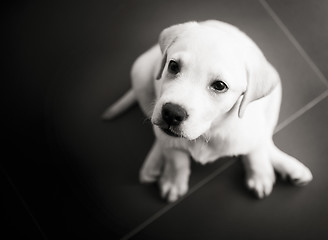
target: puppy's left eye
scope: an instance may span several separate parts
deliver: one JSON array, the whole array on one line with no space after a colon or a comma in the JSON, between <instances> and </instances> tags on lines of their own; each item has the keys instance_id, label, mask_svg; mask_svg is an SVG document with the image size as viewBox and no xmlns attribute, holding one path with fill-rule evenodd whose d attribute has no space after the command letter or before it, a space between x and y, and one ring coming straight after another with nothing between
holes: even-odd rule
<instances>
[{"instance_id":1,"label":"puppy's left eye","mask_svg":"<svg viewBox=\"0 0 328 240\"><path fill-rule=\"evenodd\" d=\"M219 81L215 81L211 84L210 88L217 92L222 93L227 91L228 90L228 86L222 81L218 80Z\"/></svg>"}]
</instances>

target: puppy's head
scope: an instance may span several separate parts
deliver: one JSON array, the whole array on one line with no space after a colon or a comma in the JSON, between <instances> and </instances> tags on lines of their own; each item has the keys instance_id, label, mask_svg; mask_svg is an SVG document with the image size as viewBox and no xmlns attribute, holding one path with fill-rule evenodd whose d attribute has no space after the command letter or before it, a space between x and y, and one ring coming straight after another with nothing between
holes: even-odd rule
<instances>
[{"instance_id":1,"label":"puppy's head","mask_svg":"<svg viewBox=\"0 0 328 240\"><path fill-rule=\"evenodd\" d=\"M276 83L274 79L269 81L262 77L272 70L262 54L251 41L245 41L246 36L242 34L238 35L236 28L233 33L226 29L221 30L212 26L192 22L173 26L164 30L160 36L159 42L162 53L162 63L157 76L159 88L158 98L152 116L152 122L166 134L175 137L181 137L192 140L208 133L212 125L232 114L239 114L241 118L248 104L257 99L267 95L273 88ZM242 104L238 100L243 95Z\"/></svg>"}]
</instances>

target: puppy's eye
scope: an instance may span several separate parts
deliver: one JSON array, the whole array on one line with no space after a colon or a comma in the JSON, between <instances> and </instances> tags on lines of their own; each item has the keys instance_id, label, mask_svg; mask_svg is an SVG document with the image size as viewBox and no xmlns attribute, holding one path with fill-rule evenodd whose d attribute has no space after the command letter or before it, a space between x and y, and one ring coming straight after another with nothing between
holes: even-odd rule
<instances>
[{"instance_id":1,"label":"puppy's eye","mask_svg":"<svg viewBox=\"0 0 328 240\"><path fill-rule=\"evenodd\" d=\"M168 67L169 72L173 74L176 74L180 72L180 68L179 64L175 61L174 60L170 60Z\"/></svg>"},{"instance_id":2,"label":"puppy's eye","mask_svg":"<svg viewBox=\"0 0 328 240\"><path fill-rule=\"evenodd\" d=\"M222 93L227 91L228 90L228 86L222 81L218 80L219 81L215 81L211 84L210 88L217 92Z\"/></svg>"}]
</instances>

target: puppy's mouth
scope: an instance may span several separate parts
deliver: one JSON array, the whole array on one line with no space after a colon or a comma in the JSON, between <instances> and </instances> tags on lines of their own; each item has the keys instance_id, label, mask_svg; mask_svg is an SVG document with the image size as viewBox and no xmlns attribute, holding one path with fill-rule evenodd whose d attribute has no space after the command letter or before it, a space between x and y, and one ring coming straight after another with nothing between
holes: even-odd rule
<instances>
[{"instance_id":1,"label":"puppy's mouth","mask_svg":"<svg viewBox=\"0 0 328 240\"><path fill-rule=\"evenodd\" d=\"M183 134L179 130L175 130L174 127L173 127L169 125L164 122L160 121L161 122L153 122L153 124L157 126L160 130L169 136L174 137L181 138L185 138Z\"/></svg>"},{"instance_id":2,"label":"puppy's mouth","mask_svg":"<svg viewBox=\"0 0 328 240\"><path fill-rule=\"evenodd\" d=\"M174 131L173 129L169 128L165 128L159 127L163 132L170 136L174 137L178 137L182 138L183 136L180 134Z\"/></svg>"}]
</instances>

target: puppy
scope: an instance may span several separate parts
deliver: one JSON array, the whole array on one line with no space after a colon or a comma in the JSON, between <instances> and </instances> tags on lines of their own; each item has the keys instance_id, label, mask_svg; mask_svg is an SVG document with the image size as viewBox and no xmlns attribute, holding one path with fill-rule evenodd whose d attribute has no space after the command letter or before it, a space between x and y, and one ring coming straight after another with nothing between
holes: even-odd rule
<instances>
[{"instance_id":1,"label":"puppy","mask_svg":"<svg viewBox=\"0 0 328 240\"><path fill-rule=\"evenodd\" d=\"M190 22L172 26L162 31L159 38L159 44L153 47L140 56L133 65L131 73L132 89L104 113L104 119L111 119L126 109L137 100L146 116L151 120L156 139L140 171L140 180L145 183L159 181L162 196L171 202L187 193L190 170L190 159L205 164L224 156L243 155L243 161L246 171L246 184L260 199L269 195L275 182L275 170L284 178L289 178L297 185L305 185L313 179L309 169L296 159L278 149L271 138L278 119L281 99L281 87L279 75L272 65L268 62L258 47L248 36L232 25L214 20L201 22Z\"/></svg>"}]
</instances>

